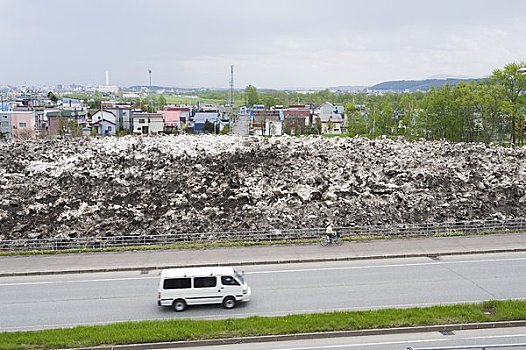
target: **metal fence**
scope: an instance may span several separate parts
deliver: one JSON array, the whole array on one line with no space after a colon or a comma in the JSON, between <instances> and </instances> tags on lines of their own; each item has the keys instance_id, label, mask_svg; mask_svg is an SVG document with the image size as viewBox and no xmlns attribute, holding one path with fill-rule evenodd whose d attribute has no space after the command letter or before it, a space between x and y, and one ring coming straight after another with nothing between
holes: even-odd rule
<instances>
[{"instance_id":1,"label":"metal fence","mask_svg":"<svg viewBox=\"0 0 526 350\"><path fill-rule=\"evenodd\" d=\"M0 240L0 251L58 250L136 246L165 245L184 243L213 243L244 242L286 242L291 243L316 239L325 233L325 228L309 228L305 229L278 229L250 231L196 232L172 232L168 231L164 234L120 235L115 233L101 234L91 237L51 238L39 239ZM460 235L491 232L513 232L526 231L526 218L510 220L482 220L451 222L429 222L414 224L394 224L340 227L334 229L344 237L359 237L420 236Z\"/></svg>"},{"instance_id":2,"label":"metal fence","mask_svg":"<svg viewBox=\"0 0 526 350\"><path fill-rule=\"evenodd\" d=\"M515 344L505 344L485 345L451 346L431 347L417 348L411 347L407 347L407 350L464 350L471 349L475 350L498 349L507 349L511 348L516 349L526 349L526 343L519 343Z\"/></svg>"}]
</instances>

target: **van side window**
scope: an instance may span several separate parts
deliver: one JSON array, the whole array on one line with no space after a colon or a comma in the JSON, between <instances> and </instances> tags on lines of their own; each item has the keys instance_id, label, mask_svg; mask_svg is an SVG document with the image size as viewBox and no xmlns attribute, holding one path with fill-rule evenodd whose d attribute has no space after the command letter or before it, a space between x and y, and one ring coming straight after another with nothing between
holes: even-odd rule
<instances>
[{"instance_id":1,"label":"van side window","mask_svg":"<svg viewBox=\"0 0 526 350\"><path fill-rule=\"evenodd\" d=\"M221 279L221 283L224 285L234 285L238 286L239 284L237 280L230 276L222 276Z\"/></svg>"},{"instance_id":2,"label":"van side window","mask_svg":"<svg viewBox=\"0 0 526 350\"><path fill-rule=\"evenodd\" d=\"M200 288L215 287L217 283L215 275L214 277L195 277L194 280L194 288Z\"/></svg>"},{"instance_id":3,"label":"van side window","mask_svg":"<svg viewBox=\"0 0 526 350\"><path fill-rule=\"evenodd\" d=\"M190 278L173 278L171 279L165 279L163 284L163 288L166 289L179 289L190 288L191 286Z\"/></svg>"}]
</instances>

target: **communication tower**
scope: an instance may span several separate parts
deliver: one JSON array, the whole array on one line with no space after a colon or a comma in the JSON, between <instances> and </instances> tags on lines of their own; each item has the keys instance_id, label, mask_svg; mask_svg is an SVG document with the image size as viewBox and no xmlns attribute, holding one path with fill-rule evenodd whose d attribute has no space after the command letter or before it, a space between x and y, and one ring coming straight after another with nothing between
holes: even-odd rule
<instances>
[{"instance_id":1,"label":"communication tower","mask_svg":"<svg viewBox=\"0 0 526 350\"><path fill-rule=\"evenodd\" d=\"M234 107L234 67L232 64L230 67L230 76L231 74L230 81L230 87L229 102L230 106Z\"/></svg>"}]
</instances>

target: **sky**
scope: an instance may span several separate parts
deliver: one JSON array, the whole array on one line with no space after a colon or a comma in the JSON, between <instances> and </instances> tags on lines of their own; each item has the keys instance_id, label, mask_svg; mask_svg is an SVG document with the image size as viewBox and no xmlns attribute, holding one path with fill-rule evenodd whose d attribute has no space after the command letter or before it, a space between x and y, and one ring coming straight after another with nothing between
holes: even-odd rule
<instances>
[{"instance_id":1,"label":"sky","mask_svg":"<svg viewBox=\"0 0 526 350\"><path fill-rule=\"evenodd\" d=\"M526 1L520 0L295 0L0 0L0 85L45 85L68 84L98 85L105 83L105 71L109 72L110 84L121 86L149 85L149 68L153 85L187 88L229 88L230 66L234 66L234 87L240 89L250 84L262 89L322 88L338 86L368 86L388 80L417 80L441 75L469 77L484 77L508 64L526 62Z\"/></svg>"}]
</instances>

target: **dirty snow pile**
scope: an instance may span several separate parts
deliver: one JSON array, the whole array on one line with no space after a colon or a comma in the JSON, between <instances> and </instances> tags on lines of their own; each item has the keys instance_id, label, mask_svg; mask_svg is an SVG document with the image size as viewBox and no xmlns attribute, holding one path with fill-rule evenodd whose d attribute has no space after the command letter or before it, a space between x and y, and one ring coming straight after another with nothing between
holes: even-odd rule
<instances>
[{"instance_id":1,"label":"dirty snow pile","mask_svg":"<svg viewBox=\"0 0 526 350\"><path fill-rule=\"evenodd\" d=\"M291 137L269 138L224 136L161 136L148 138L138 137L104 138L89 140L49 140L18 143L0 143L0 239L136 235L152 235L168 233L235 231L319 227L331 221L337 226L438 221L526 217L526 173L525 150L486 146L481 144L453 144L445 142L415 142L351 138Z\"/></svg>"}]
</instances>

